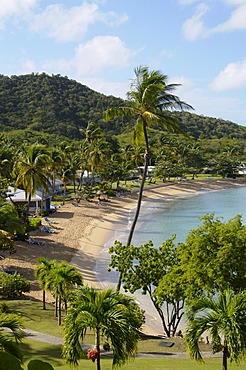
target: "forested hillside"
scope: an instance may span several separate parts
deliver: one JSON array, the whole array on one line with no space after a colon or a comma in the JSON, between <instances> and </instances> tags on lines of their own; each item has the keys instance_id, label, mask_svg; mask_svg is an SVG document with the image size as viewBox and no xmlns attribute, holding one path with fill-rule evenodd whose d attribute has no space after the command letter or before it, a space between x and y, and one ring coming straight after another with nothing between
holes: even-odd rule
<instances>
[{"instance_id":1,"label":"forested hillside","mask_svg":"<svg viewBox=\"0 0 246 370\"><path fill-rule=\"evenodd\" d=\"M125 104L123 100L112 96L106 96L95 91L82 84L59 75L32 74L8 77L0 74L0 130L8 132L15 130L23 130L27 129L38 132L43 132L62 136L75 139L80 139L83 135L83 129L85 129L90 121L99 124L105 133L112 135L118 135L124 132L131 131L131 122L119 120L113 120L107 123L104 122L103 117L104 111L110 106L116 106ZM191 136L195 138L207 139L224 138L246 139L246 127L225 120L201 116L188 112L173 112L172 114L176 116L179 120L181 128Z\"/></svg>"},{"instance_id":2,"label":"forested hillside","mask_svg":"<svg viewBox=\"0 0 246 370\"><path fill-rule=\"evenodd\" d=\"M86 128L89 121L93 121L100 124L101 128L106 125L103 119L103 112L111 105L119 105L125 102L112 96L108 96L98 93L83 85L75 81L59 75L49 75L42 73L8 77L0 75L0 127L1 131L8 131L27 128L36 131L41 131L52 134L56 134L72 138L81 138L80 129ZM107 129L111 130L114 126L117 133L121 128L113 121L107 124Z\"/></svg>"}]
</instances>

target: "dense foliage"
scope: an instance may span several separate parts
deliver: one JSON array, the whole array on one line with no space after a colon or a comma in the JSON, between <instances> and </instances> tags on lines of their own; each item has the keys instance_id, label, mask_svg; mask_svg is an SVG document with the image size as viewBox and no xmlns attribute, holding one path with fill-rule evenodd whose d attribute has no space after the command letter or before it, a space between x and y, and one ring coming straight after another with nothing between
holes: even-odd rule
<instances>
[{"instance_id":1,"label":"dense foliage","mask_svg":"<svg viewBox=\"0 0 246 370\"><path fill-rule=\"evenodd\" d=\"M12 274L5 273L4 271L0 271L0 295L2 298L13 299L17 299L21 297L23 293L26 293L30 291L30 283L24 278L16 273Z\"/></svg>"},{"instance_id":2,"label":"dense foliage","mask_svg":"<svg viewBox=\"0 0 246 370\"><path fill-rule=\"evenodd\" d=\"M0 75L0 127L1 131L22 130L28 128L34 131L40 131L72 138L81 138L80 129L86 128L88 121L94 121L105 127L103 116L103 112L110 105L114 104L121 105L123 101L112 96L106 96L96 92L85 86L77 82L59 75L33 74L9 77ZM113 121L112 124L107 124L109 132L115 125Z\"/></svg>"},{"instance_id":3,"label":"dense foliage","mask_svg":"<svg viewBox=\"0 0 246 370\"><path fill-rule=\"evenodd\" d=\"M7 77L9 76L0 75L0 128L2 132L10 132L14 131L17 136L19 130L25 131L26 137L39 136L46 140L42 133L47 133L51 135L50 140L54 140L57 135L69 138L78 139L83 138L83 131L87 126L88 122L92 121L98 124L102 128L105 133L116 135L132 130L133 121L122 119L115 119L107 123L104 122L103 117L104 111L111 106L120 106L124 105L124 100L111 96L107 96L94 91L86 86L62 76L58 75L36 74L31 74ZM184 112L172 112L171 115L178 118L181 128L191 136L197 139L227 138L246 139L246 127L225 120L201 116L192 113Z\"/></svg>"}]
</instances>

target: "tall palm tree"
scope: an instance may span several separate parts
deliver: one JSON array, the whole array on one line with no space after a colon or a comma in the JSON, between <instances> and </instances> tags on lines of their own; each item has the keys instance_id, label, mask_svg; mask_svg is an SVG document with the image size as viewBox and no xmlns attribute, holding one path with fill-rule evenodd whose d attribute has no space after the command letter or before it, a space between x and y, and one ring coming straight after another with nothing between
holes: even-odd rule
<instances>
[{"instance_id":1,"label":"tall palm tree","mask_svg":"<svg viewBox=\"0 0 246 370\"><path fill-rule=\"evenodd\" d=\"M21 185L25 191L27 200L27 212L29 209L31 200L31 196L34 195L39 186L41 186L43 190L49 193L49 188L50 184L47 176L45 172L48 166L49 162L49 157L47 149L44 145L35 143L27 147L23 147L21 151L19 156L15 162L13 171L16 176L15 188Z\"/></svg>"},{"instance_id":2,"label":"tall palm tree","mask_svg":"<svg viewBox=\"0 0 246 370\"><path fill-rule=\"evenodd\" d=\"M56 263L56 260L48 260L43 257L41 257L37 260L39 264L36 267L34 273L35 273L35 277L39 280L40 287L42 288L43 292L43 300L42 298L43 304L43 310L46 310L46 290L51 287L50 286L50 282L49 284L51 271L53 269Z\"/></svg>"},{"instance_id":3,"label":"tall palm tree","mask_svg":"<svg viewBox=\"0 0 246 370\"><path fill-rule=\"evenodd\" d=\"M14 314L4 313L0 313L0 351L3 351L9 353L18 359L22 361L23 356L19 346L19 344L24 336L23 327L20 320L19 316Z\"/></svg>"},{"instance_id":4,"label":"tall palm tree","mask_svg":"<svg viewBox=\"0 0 246 370\"><path fill-rule=\"evenodd\" d=\"M167 76L156 70L151 71L146 67L139 67L135 69L135 77L131 84L131 90L127 93L128 101L126 106L122 107L113 107L108 109L105 113L106 122L112 118L123 117L133 117L136 121L134 132L134 140L136 144L141 144L143 141L145 145L144 168L135 215L129 233L127 244L128 247L131 243L133 235L140 211L144 186L147 174L150 157L149 139L148 130L150 126L162 127L171 132L182 132L178 125L178 121L174 116L170 115L170 111L177 109L192 109L191 106L183 102L176 96L171 93L179 84L167 84ZM122 277L122 273L120 273L118 284L118 289L120 289Z\"/></svg>"},{"instance_id":5,"label":"tall palm tree","mask_svg":"<svg viewBox=\"0 0 246 370\"><path fill-rule=\"evenodd\" d=\"M231 361L238 361L243 358L246 353L246 293L238 293L234 295L230 289L225 291L219 291L217 298L203 296L188 308L188 324L186 336L189 352L194 359L202 361L202 357L199 348L198 342L201 336L207 331L211 336L213 352L218 352L223 351L223 360L222 369L227 370L227 360L230 356Z\"/></svg>"},{"instance_id":6,"label":"tall palm tree","mask_svg":"<svg viewBox=\"0 0 246 370\"><path fill-rule=\"evenodd\" d=\"M82 285L83 281L81 273L73 266L64 261L59 263L57 262L54 267L51 271L50 278L52 287L52 291L54 296L58 302L58 325L62 324L61 323L61 306L62 300L65 305L65 309L67 312L67 303L71 290L74 286L78 286Z\"/></svg>"},{"instance_id":7,"label":"tall palm tree","mask_svg":"<svg viewBox=\"0 0 246 370\"><path fill-rule=\"evenodd\" d=\"M103 138L103 134L101 129L98 125L91 121L87 125L86 129L80 129L80 131L85 137L82 143L81 152L80 151L81 157L81 170L80 183L79 190L81 190L83 179L84 174L86 170L89 171L89 164L88 166L91 151L94 147L96 142L101 140Z\"/></svg>"},{"instance_id":8,"label":"tall palm tree","mask_svg":"<svg viewBox=\"0 0 246 370\"><path fill-rule=\"evenodd\" d=\"M126 360L135 355L137 348L137 342L139 338L138 330L141 328L143 321L143 316L142 312L132 298L125 295L110 288L101 291L85 286L77 288L75 299L64 320L64 343L62 352L64 360L72 365L78 365L78 360L84 355L80 343L80 338L83 342L87 329L93 329L95 337L96 370L101 370L100 357L100 347L102 339L113 351L113 365L120 365L124 364Z\"/></svg>"},{"instance_id":9,"label":"tall palm tree","mask_svg":"<svg viewBox=\"0 0 246 370\"><path fill-rule=\"evenodd\" d=\"M52 198L54 197L55 185L55 181L58 175L59 169L60 171L65 162L65 156L63 152L58 148L52 148L49 153L50 161L48 168L49 174L50 179L51 177L52 189Z\"/></svg>"}]
</instances>

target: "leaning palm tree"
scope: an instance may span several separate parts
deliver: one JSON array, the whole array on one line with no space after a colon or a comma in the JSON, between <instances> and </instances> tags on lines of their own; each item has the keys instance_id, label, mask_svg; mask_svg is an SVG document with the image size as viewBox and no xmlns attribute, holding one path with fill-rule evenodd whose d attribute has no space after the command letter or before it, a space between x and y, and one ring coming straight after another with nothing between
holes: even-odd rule
<instances>
[{"instance_id":1,"label":"leaning palm tree","mask_svg":"<svg viewBox=\"0 0 246 370\"><path fill-rule=\"evenodd\" d=\"M234 295L230 289L225 291L219 291L217 298L203 296L196 301L189 307L188 318L188 325L186 335L187 344L191 357L199 361L202 361L202 355L201 355L198 342L201 337L204 333L210 334L214 353L222 351L223 353L223 360L222 369L227 370L227 360L230 356L231 361L239 362L243 358L246 353L246 293L238 293Z\"/></svg>"},{"instance_id":2,"label":"leaning palm tree","mask_svg":"<svg viewBox=\"0 0 246 370\"><path fill-rule=\"evenodd\" d=\"M23 357L22 352L19 346L21 341L24 336L23 327L20 320L19 316L15 314L4 313L0 313L0 350L9 353L21 361Z\"/></svg>"},{"instance_id":3,"label":"leaning palm tree","mask_svg":"<svg viewBox=\"0 0 246 370\"><path fill-rule=\"evenodd\" d=\"M78 366L78 360L84 356L80 342L80 338L83 342L87 329L93 330L95 337L95 348L88 351L88 357L95 361L97 370L101 370L100 357L100 345L104 343L104 348L106 347L113 349L113 365L119 366L125 363L126 360L135 355L137 348L137 344L139 337L138 331L141 327L143 322L143 314L132 298L125 295L110 288L100 291L87 286L83 286L78 288L75 294L75 298L64 320L64 343L62 352L64 360L74 366Z\"/></svg>"},{"instance_id":4,"label":"leaning palm tree","mask_svg":"<svg viewBox=\"0 0 246 370\"><path fill-rule=\"evenodd\" d=\"M152 126L164 128L170 132L182 132L178 124L178 120L169 113L176 109L193 109L191 106L183 102L176 96L171 93L179 84L167 84L167 76L156 70L151 71L146 67L140 67L135 70L135 77L131 84L131 90L127 93L128 99L127 105L123 107L109 108L105 113L106 122L112 118L122 117L133 117L136 121L133 140L137 144L144 142L145 146L144 165L144 169L141 182L135 216L131 225L127 242L128 247L131 243L133 235L140 211L144 186L147 174L150 157L150 153L148 129ZM120 273L117 290L121 288L122 273Z\"/></svg>"}]
</instances>

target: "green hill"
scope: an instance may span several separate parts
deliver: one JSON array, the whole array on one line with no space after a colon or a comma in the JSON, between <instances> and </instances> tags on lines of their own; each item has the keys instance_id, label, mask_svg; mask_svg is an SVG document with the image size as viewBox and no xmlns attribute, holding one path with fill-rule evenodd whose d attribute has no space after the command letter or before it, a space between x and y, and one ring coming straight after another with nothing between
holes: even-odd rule
<instances>
[{"instance_id":1,"label":"green hill","mask_svg":"<svg viewBox=\"0 0 246 370\"><path fill-rule=\"evenodd\" d=\"M7 77L9 76L0 75L0 126L1 132L8 132L16 130L30 130L34 132L42 132L66 137L74 139L80 139L83 135L82 130L87 126L88 122L92 121L100 125L105 133L112 135L119 135L124 132L131 131L131 121L113 120L107 123L103 122L103 113L110 106L116 106L125 104L123 100L112 96L106 96L95 91L82 84L59 75L35 74L31 74ZM175 112L171 113L177 117L183 130L193 137L207 139L228 137L226 138L246 139L246 127L238 125L232 122L214 118L201 116L188 112Z\"/></svg>"}]
</instances>

